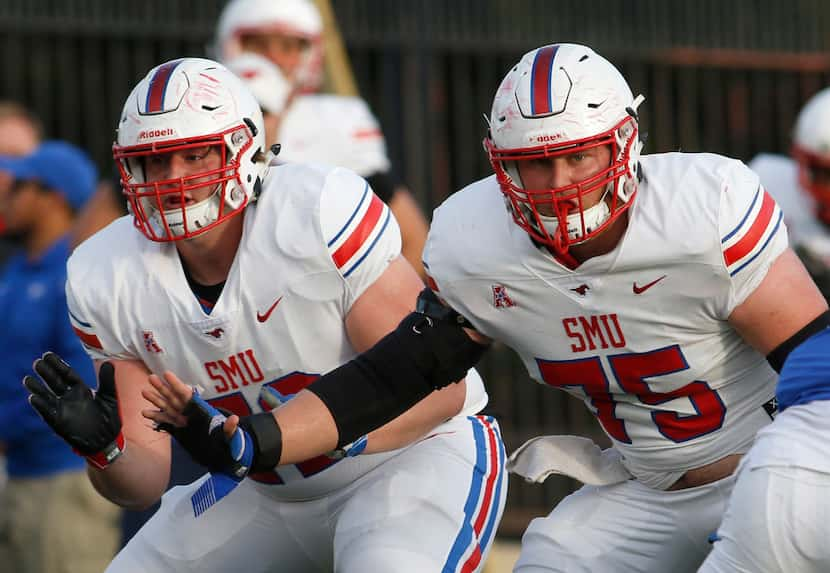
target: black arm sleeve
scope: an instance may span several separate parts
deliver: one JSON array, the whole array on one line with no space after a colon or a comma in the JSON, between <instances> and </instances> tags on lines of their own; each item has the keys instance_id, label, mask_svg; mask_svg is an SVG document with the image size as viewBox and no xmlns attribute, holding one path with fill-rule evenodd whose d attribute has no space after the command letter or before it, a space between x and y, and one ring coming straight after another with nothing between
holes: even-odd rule
<instances>
[{"instance_id":1,"label":"black arm sleeve","mask_svg":"<svg viewBox=\"0 0 830 573\"><path fill-rule=\"evenodd\" d=\"M365 178L366 179L374 192L384 203L388 204L394 195L398 184L392 175L388 172L377 172Z\"/></svg>"},{"instance_id":2,"label":"black arm sleeve","mask_svg":"<svg viewBox=\"0 0 830 573\"><path fill-rule=\"evenodd\" d=\"M317 395L331 412L339 432L338 447L348 444L400 415L432 392L464 378L468 369L477 363L487 347L472 340L462 327L455 313L446 313L435 317L419 312L413 312L402 321L397 328L382 339L372 348L312 383L307 389ZM432 295L426 288L421 297Z\"/></svg>"},{"instance_id":3,"label":"black arm sleeve","mask_svg":"<svg viewBox=\"0 0 830 573\"><path fill-rule=\"evenodd\" d=\"M825 311L777 347L767 355L767 360L776 372L780 372L789 353L802 342L816 333L826 328L830 327L830 311Z\"/></svg>"}]
</instances>

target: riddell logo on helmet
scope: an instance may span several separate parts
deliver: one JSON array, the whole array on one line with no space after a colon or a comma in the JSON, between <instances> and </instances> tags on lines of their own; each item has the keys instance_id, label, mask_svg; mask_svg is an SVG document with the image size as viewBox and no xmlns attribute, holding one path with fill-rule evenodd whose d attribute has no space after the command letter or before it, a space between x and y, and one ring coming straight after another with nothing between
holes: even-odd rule
<instances>
[{"instance_id":1,"label":"riddell logo on helmet","mask_svg":"<svg viewBox=\"0 0 830 573\"><path fill-rule=\"evenodd\" d=\"M165 128L167 129L162 129L144 130L139 132L138 139L143 139L173 135L176 131L172 128Z\"/></svg>"},{"instance_id":2,"label":"riddell logo on helmet","mask_svg":"<svg viewBox=\"0 0 830 573\"><path fill-rule=\"evenodd\" d=\"M542 143L558 140L562 138L562 134L555 134L553 135L543 135L539 136L536 138L537 142Z\"/></svg>"}]
</instances>

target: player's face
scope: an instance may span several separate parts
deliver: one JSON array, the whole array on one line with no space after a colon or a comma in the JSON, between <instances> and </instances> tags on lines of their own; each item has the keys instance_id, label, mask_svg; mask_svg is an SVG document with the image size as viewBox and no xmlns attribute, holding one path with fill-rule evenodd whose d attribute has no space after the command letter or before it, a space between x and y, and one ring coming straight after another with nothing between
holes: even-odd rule
<instances>
[{"instance_id":1,"label":"player's face","mask_svg":"<svg viewBox=\"0 0 830 573\"><path fill-rule=\"evenodd\" d=\"M37 217L41 216L42 211L38 209L39 205L38 198L41 194L36 183L24 181L17 181L12 178L4 178L0 185L0 217L4 222L6 227L5 231L8 236L15 237L27 232Z\"/></svg>"},{"instance_id":2,"label":"player's face","mask_svg":"<svg viewBox=\"0 0 830 573\"><path fill-rule=\"evenodd\" d=\"M175 208L180 208L183 201L185 206L202 201L215 191L216 185L216 178L215 171L221 168L222 156L220 148L216 146L205 145L163 153L157 153L147 156L144 160L145 177L147 182L175 180L176 184L171 184L169 188L179 188L178 182L183 178L188 178L199 173L214 172L214 174L187 180L188 189L183 193L170 193L162 196L162 206L165 211ZM198 188L199 182L214 182ZM165 190L168 186L161 186L161 191Z\"/></svg>"},{"instance_id":3,"label":"player's face","mask_svg":"<svg viewBox=\"0 0 830 573\"><path fill-rule=\"evenodd\" d=\"M243 51L256 53L265 57L278 66L289 80L293 79L305 53L311 47L308 39L276 32L267 32L269 33L245 34L240 38Z\"/></svg>"},{"instance_id":4,"label":"player's face","mask_svg":"<svg viewBox=\"0 0 830 573\"><path fill-rule=\"evenodd\" d=\"M586 180L598 174L610 165L611 155L610 146L603 145L554 156L522 160L517 162L522 185L524 189L533 191L567 187ZM590 208L598 202L605 191L602 186L583 197L583 209ZM555 216L553 204L541 204L536 207L543 216ZM574 198L574 207L578 206Z\"/></svg>"}]
</instances>

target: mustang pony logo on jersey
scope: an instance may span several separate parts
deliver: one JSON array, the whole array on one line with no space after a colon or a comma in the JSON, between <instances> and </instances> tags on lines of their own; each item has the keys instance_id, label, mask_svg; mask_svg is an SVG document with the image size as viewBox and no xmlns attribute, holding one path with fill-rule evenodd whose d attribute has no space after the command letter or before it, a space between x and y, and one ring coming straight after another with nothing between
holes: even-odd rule
<instances>
[{"instance_id":1,"label":"mustang pony logo on jersey","mask_svg":"<svg viewBox=\"0 0 830 573\"><path fill-rule=\"evenodd\" d=\"M581 296L585 296L588 290L590 290L590 286L586 284L582 284L577 287L569 289L575 292Z\"/></svg>"},{"instance_id":2,"label":"mustang pony logo on jersey","mask_svg":"<svg viewBox=\"0 0 830 573\"><path fill-rule=\"evenodd\" d=\"M208 336L210 336L217 339L221 338L224 333L224 329L218 327L209 331L205 331L204 334Z\"/></svg>"},{"instance_id":3,"label":"mustang pony logo on jersey","mask_svg":"<svg viewBox=\"0 0 830 573\"><path fill-rule=\"evenodd\" d=\"M504 285L499 284L495 285L492 285L493 297L493 303L496 308L507 308L516 306L514 302L508 294Z\"/></svg>"},{"instance_id":4,"label":"mustang pony logo on jersey","mask_svg":"<svg viewBox=\"0 0 830 573\"><path fill-rule=\"evenodd\" d=\"M148 352L160 353L164 352L154 339L154 335L152 331L143 331L143 339L145 347Z\"/></svg>"}]
</instances>

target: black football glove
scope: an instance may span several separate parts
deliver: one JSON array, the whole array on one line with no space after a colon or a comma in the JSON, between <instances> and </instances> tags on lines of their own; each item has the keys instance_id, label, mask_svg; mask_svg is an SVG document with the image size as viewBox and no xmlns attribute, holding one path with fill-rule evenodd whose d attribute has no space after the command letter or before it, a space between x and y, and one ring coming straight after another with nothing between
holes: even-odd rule
<instances>
[{"instance_id":1,"label":"black football glove","mask_svg":"<svg viewBox=\"0 0 830 573\"><path fill-rule=\"evenodd\" d=\"M195 392L182 412L187 419L187 426L179 427L164 423L157 425L157 429L171 434L197 462L207 467L212 474L191 496L194 516L198 516L226 496L252 471L262 471L273 468L279 460L281 448L281 434L273 416L267 413L240 418L239 425L230 437L226 437L223 426L229 412L221 411L208 403ZM264 452L260 449L263 445L269 448Z\"/></svg>"},{"instance_id":2,"label":"black football glove","mask_svg":"<svg viewBox=\"0 0 830 573\"><path fill-rule=\"evenodd\" d=\"M165 423L158 424L156 429L169 433L190 455L198 463L206 467L212 472L221 472L240 480L248 474L253 460L253 443L249 435L241 428L237 428L232 437L228 438L224 435L223 424L230 412L218 409L204 401L196 392L181 413L187 418L187 426L179 427Z\"/></svg>"},{"instance_id":3,"label":"black football glove","mask_svg":"<svg viewBox=\"0 0 830 573\"><path fill-rule=\"evenodd\" d=\"M259 472L273 469L279 460L281 451L281 432L271 413L263 413L240 417L239 425L230 438L224 435L223 425L229 412L215 408L194 392L193 396L181 413L187 418L187 426L179 427L164 423L157 425L157 429L170 433L197 462L206 467L213 473L223 473L240 480L251 472Z\"/></svg>"},{"instance_id":4,"label":"black football glove","mask_svg":"<svg viewBox=\"0 0 830 573\"><path fill-rule=\"evenodd\" d=\"M23 384L30 393L29 402L49 426L79 454L85 457L94 465L103 469L123 453L125 445L117 400L113 364L104 361L99 372L99 383L97 391L93 392L73 369L55 353L48 352L34 362L33 368L42 381L33 376L24 377Z\"/></svg>"}]
</instances>

